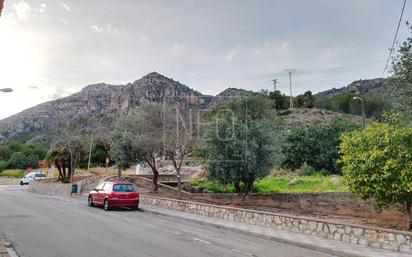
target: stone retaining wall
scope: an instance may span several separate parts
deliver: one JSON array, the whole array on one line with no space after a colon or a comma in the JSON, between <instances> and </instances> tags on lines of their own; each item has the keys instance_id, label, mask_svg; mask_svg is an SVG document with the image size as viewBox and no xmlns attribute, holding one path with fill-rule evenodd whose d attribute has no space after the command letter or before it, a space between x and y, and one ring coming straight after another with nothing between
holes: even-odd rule
<instances>
[{"instance_id":1,"label":"stone retaining wall","mask_svg":"<svg viewBox=\"0 0 412 257\"><path fill-rule=\"evenodd\" d=\"M35 181L30 182L28 187L28 191L30 192L42 194L47 195L71 195L71 189L73 184L77 184L78 186L78 190L76 195L80 195L82 193L83 187L91 183L96 183L105 178L102 176L97 176L89 177L89 176L84 179L74 183L70 183L66 184L59 182L49 182L45 180Z\"/></svg>"},{"instance_id":2,"label":"stone retaining wall","mask_svg":"<svg viewBox=\"0 0 412 257\"><path fill-rule=\"evenodd\" d=\"M318 193L281 193L259 194L253 194L251 199L257 206L262 207L261 211L266 211L271 208L289 209L289 210L314 213L322 213L340 216L353 216L368 220L369 225L373 226L381 224L390 224L390 229L405 229L407 215L404 211L404 207L400 205L391 206L390 208L378 208L373 200L369 200L365 201L353 194L342 192L320 192ZM239 197L235 194L227 194L212 193L208 194L195 194L197 199L210 204L223 205L229 204L237 201Z\"/></svg>"},{"instance_id":3,"label":"stone retaining wall","mask_svg":"<svg viewBox=\"0 0 412 257\"><path fill-rule=\"evenodd\" d=\"M384 249L401 252L412 253L412 248L411 241L412 233L404 231L394 230L341 223L327 222L323 220L313 219L297 216L263 212L236 208L232 208L206 204L149 196L145 195L141 197L141 204L152 205L158 207L196 214L249 224L262 226L280 230L284 230L350 243L364 245L376 248Z\"/></svg>"}]
</instances>

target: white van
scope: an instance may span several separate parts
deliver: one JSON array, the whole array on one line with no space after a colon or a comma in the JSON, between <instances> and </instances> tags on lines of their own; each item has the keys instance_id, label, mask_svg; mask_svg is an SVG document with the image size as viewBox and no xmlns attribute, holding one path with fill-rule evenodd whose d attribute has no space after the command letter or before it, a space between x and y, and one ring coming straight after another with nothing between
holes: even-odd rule
<instances>
[{"instance_id":1,"label":"white van","mask_svg":"<svg viewBox=\"0 0 412 257\"><path fill-rule=\"evenodd\" d=\"M41 180L46 178L46 174L37 172L31 172L24 176L20 181L20 185L28 185L31 181L36 180Z\"/></svg>"}]
</instances>

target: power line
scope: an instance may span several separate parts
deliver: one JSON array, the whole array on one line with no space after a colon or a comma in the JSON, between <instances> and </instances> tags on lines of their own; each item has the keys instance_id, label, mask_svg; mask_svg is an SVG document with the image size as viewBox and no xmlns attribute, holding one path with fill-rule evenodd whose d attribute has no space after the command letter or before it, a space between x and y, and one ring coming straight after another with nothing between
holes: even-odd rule
<instances>
[{"instance_id":1,"label":"power line","mask_svg":"<svg viewBox=\"0 0 412 257\"><path fill-rule=\"evenodd\" d=\"M384 75L387 69L389 62L390 59L393 51L394 50L394 46L397 38L398 33L402 19L406 3L406 0L404 0L403 6L401 12L401 13L397 27L395 35L392 43L392 47L390 49L389 55L387 59L386 64L381 77L383 78Z\"/></svg>"}]
</instances>

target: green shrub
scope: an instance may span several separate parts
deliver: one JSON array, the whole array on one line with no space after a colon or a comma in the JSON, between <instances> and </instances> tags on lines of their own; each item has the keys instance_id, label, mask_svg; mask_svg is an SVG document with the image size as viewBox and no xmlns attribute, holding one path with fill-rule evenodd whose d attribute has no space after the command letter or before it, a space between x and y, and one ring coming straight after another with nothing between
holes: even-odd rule
<instances>
[{"instance_id":1,"label":"green shrub","mask_svg":"<svg viewBox=\"0 0 412 257\"><path fill-rule=\"evenodd\" d=\"M379 206L385 206L393 204L404 204L408 213L409 219L411 219L412 193L411 191L412 179L412 128L407 128L394 126L386 124L373 123L367 126L365 130L351 133L344 135L341 146L344 177L350 191L365 199L374 198Z\"/></svg>"},{"instance_id":2,"label":"green shrub","mask_svg":"<svg viewBox=\"0 0 412 257\"><path fill-rule=\"evenodd\" d=\"M316 172L316 170L314 168L307 164L307 162L304 162L304 163L298 171L298 174L301 176L310 176Z\"/></svg>"},{"instance_id":3,"label":"green shrub","mask_svg":"<svg viewBox=\"0 0 412 257\"><path fill-rule=\"evenodd\" d=\"M339 148L341 140L341 135L344 133L359 129L358 125L341 120L335 120L330 126L312 126L306 129L295 129L287 136L282 144L282 151L284 158L282 164L283 167L295 170L301 168L305 162L310 166L317 170L326 170L333 174L341 174L341 164L336 161L340 159Z\"/></svg>"},{"instance_id":4,"label":"green shrub","mask_svg":"<svg viewBox=\"0 0 412 257\"><path fill-rule=\"evenodd\" d=\"M9 165L10 164L6 161L2 160L0 160L0 172L1 172L7 169Z\"/></svg>"}]
</instances>

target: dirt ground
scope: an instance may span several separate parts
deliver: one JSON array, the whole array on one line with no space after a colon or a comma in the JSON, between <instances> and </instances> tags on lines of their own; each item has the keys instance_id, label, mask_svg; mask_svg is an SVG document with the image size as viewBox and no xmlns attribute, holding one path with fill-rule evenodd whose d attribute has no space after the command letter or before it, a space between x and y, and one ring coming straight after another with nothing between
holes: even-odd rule
<instances>
[{"instance_id":1,"label":"dirt ground","mask_svg":"<svg viewBox=\"0 0 412 257\"><path fill-rule=\"evenodd\" d=\"M359 217L347 215L338 215L330 213L306 211L286 208L279 208L264 206L258 206L252 203L247 204L239 203L232 203L213 197L209 193L191 194L192 195L184 194L178 196L176 191L159 187L158 192L154 192L145 185L137 183L139 190L140 188L141 193L156 196L198 202L223 206L241 208L261 211L292 215L296 215L311 218L326 220L331 222L335 222L352 224L386 228L391 229L398 229L403 230L405 225L405 221L399 222L389 222L384 220Z\"/></svg>"}]
</instances>

